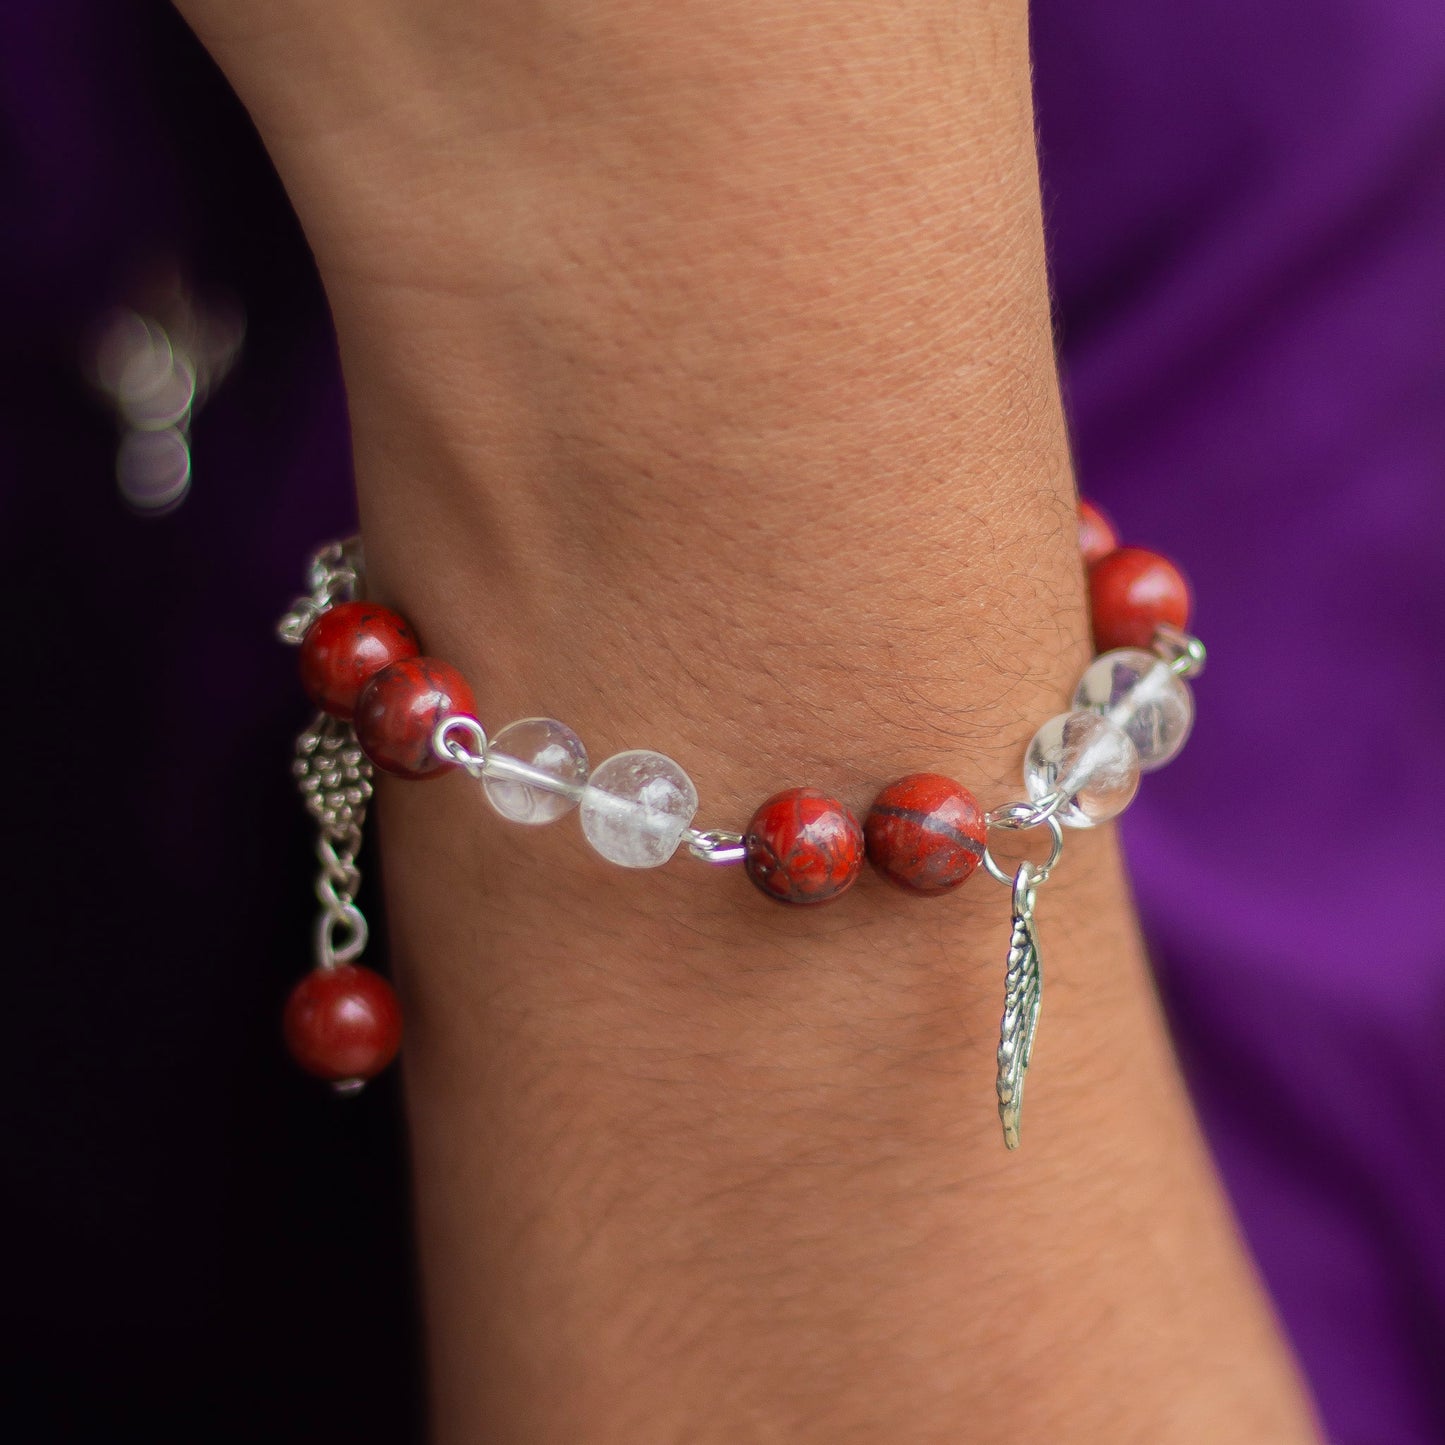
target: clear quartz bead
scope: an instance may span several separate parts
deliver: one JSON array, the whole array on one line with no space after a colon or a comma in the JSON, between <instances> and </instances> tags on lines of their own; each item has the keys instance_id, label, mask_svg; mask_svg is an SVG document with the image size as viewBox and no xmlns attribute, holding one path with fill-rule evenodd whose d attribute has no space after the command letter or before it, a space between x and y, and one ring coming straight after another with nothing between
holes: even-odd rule
<instances>
[{"instance_id":1,"label":"clear quartz bead","mask_svg":"<svg viewBox=\"0 0 1445 1445\"><path fill-rule=\"evenodd\" d=\"M1137 649L1120 649L1101 654L1085 671L1074 696L1073 706L1080 711L1092 711L1112 720L1128 734L1138 753L1140 770L1147 772L1163 766L1183 748L1195 720L1192 691L1164 660L1152 653Z\"/></svg>"},{"instance_id":2,"label":"clear quartz bead","mask_svg":"<svg viewBox=\"0 0 1445 1445\"><path fill-rule=\"evenodd\" d=\"M603 761L593 771L581 797L579 813L584 835L597 853L620 866L636 868L656 867L666 862L676 850L698 807L698 796L692 781L674 760L653 751L635 750L619 753Z\"/></svg>"},{"instance_id":3,"label":"clear quartz bead","mask_svg":"<svg viewBox=\"0 0 1445 1445\"><path fill-rule=\"evenodd\" d=\"M577 805L589 774L586 749L578 735L560 721L548 718L528 718L506 725L491 739L483 772L483 788L490 804L505 818L522 824L542 824L556 820Z\"/></svg>"},{"instance_id":4,"label":"clear quartz bead","mask_svg":"<svg viewBox=\"0 0 1445 1445\"><path fill-rule=\"evenodd\" d=\"M1030 799L1037 802L1058 793L1067 799L1056 815L1062 824L1072 827L1091 827L1115 817L1125 809L1136 794L1141 774L1137 752L1127 733L1110 719L1090 711L1077 711L1053 717L1040 728L1028 748L1024 766L1024 782Z\"/></svg>"}]
</instances>

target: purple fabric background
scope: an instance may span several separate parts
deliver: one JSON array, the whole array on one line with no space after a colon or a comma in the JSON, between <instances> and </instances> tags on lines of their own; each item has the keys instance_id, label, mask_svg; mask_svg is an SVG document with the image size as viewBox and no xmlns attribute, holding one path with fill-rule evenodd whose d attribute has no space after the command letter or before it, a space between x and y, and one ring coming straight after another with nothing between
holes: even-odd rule
<instances>
[{"instance_id":1,"label":"purple fabric background","mask_svg":"<svg viewBox=\"0 0 1445 1445\"><path fill-rule=\"evenodd\" d=\"M14 0L0 11L0 537L14 666L1 724L10 766L5 883L10 1002L0 1104L14 1263L7 1310L21 1330L6 1359L24 1440L110 1440L140 1421L151 1439L396 1441L415 1431L418 1393L396 1096L382 1087L341 1111L291 1076L274 1040L275 1008L306 960L305 833L284 773L290 734L303 716L286 656L269 635L307 546L347 524L345 413L323 301L302 241L245 119L176 19L154 0ZM1127 538L1177 555L1193 575L1210 655L1195 740L1175 767L1151 779L1125 829L1144 915L1193 1085L1239 1210L1338 1441L1353 1445L1445 1443L1445 1115L1439 1062L1445 1029L1445 842L1445 688L1445 9L1435 0L1320 0L1268 7L1240 0L1036 0L1037 90L1065 376L1083 488L1110 509ZM196 422L194 496L163 521L132 519L113 496L113 428L80 381L79 332L165 261L241 297L251 321L245 361Z\"/></svg>"},{"instance_id":2,"label":"purple fabric background","mask_svg":"<svg viewBox=\"0 0 1445 1445\"><path fill-rule=\"evenodd\" d=\"M1041 0L1035 7L1038 105L1065 369L1081 488L1108 507L1127 536L1181 558L1198 589L1198 626L1211 647L1194 740L1174 767L1150 779L1124 828L1141 906L1198 1102L1250 1237L1337 1441L1385 1445L1445 1442L1445 888L1445 767L1445 499L1445 8L1435 0L1324 0L1269 6L1238 0L1162 6L1155 0Z\"/></svg>"}]
</instances>

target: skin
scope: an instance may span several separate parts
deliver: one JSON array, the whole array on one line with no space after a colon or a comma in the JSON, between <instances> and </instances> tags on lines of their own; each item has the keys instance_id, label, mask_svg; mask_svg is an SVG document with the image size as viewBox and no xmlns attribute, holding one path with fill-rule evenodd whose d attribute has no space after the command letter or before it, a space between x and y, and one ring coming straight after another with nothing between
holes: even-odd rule
<instances>
[{"instance_id":1,"label":"skin","mask_svg":"<svg viewBox=\"0 0 1445 1445\"><path fill-rule=\"evenodd\" d=\"M762 797L794 783L829 789L861 812L882 784L913 770L958 776L990 807L1019 794L1018 764L1033 729L1063 707L1089 652L1074 495L1052 351L1022 3L954 0L653 0L185 0L181 7L250 107L314 245L337 321L352 408L358 488L373 589L471 680L487 726L538 713L566 719L598 760L625 747L655 747L682 762L703 796L700 826L740 827ZM463 776L381 789L392 960L407 1014L405 1069L437 1441L554 1442L1305 1442L1318 1437L1197 1135L1145 964L1111 829L1074 835L1038 906L1049 981L1019 1154L1004 1153L991 1092L1008 926L1006 894L981 874L947 899L912 899L873 876L826 908L790 910L761 898L741 874L682 860L643 874L595 858L570 822L535 831L502 824Z\"/></svg>"}]
</instances>

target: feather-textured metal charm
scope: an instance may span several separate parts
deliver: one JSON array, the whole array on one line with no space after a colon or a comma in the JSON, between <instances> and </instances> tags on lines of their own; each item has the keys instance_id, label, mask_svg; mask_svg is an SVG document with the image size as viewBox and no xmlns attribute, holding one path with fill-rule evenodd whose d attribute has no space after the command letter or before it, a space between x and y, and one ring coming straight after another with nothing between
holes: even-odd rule
<instances>
[{"instance_id":1,"label":"feather-textured metal charm","mask_svg":"<svg viewBox=\"0 0 1445 1445\"><path fill-rule=\"evenodd\" d=\"M1013 918L1006 977L1005 1002L998 1053L997 1093L1005 1143L1011 1151L1019 1146L1023 1091L1040 1012L1042 981L1040 949L1033 919L1035 884L1030 863L1021 865L1013 886Z\"/></svg>"}]
</instances>

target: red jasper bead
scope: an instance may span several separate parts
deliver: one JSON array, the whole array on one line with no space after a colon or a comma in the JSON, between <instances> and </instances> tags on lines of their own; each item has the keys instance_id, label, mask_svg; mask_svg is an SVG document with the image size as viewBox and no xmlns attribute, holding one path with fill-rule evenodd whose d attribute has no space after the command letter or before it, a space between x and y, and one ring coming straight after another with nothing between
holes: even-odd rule
<instances>
[{"instance_id":1,"label":"red jasper bead","mask_svg":"<svg viewBox=\"0 0 1445 1445\"><path fill-rule=\"evenodd\" d=\"M768 896L787 903L816 904L836 898L853 885L859 875L864 855L864 836L855 815L841 802L814 788L793 788L770 797L756 811L745 834L747 876Z\"/></svg>"},{"instance_id":2,"label":"red jasper bead","mask_svg":"<svg viewBox=\"0 0 1445 1445\"><path fill-rule=\"evenodd\" d=\"M376 673L393 662L420 654L419 642L407 621L394 611L369 602L353 601L336 604L318 616L306 633L300 649L301 681L312 701L324 711L345 721L353 717L361 691Z\"/></svg>"},{"instance_id":3,"label":"red jasper bead","mask_svg":"<svg viewBox=\"0 0 1445 1445\"><path fill-rule=\"evenodd\" d=\"M986 822L974 796L957 782L937 774L921 773L898 778L878 795L865 818L864 829L868 858L885 877L908 891L931 896L950 892L968 879L982 860L986 836Z\"/></svg>"},{"instance_id":4,"label":"red jasper bead","mask_svg":"<svg viewBox=\"0 0 1445 1445\"><path fill-rule=\"evenodd\" d=\"M1117 531L1102 511L1089 501L1080 499L1078 513L1080 547L1086 566L1091 565L1117 548L1119 544Z\"/></svg>"},{"instance_id":5,"label":"red jasper bead","mask_svg":"<svg viewBox=\"0 0 1445 1445\"><path fill-rule=\"evenodd\" d=\"M430 743L437 724L450 713L475 714L475 697L462 675L446 662L430 657L415 657L394 662L377 673L366 686L358 702L354 722L359 743L372 762L381 770L415 780L439 775L454 765L436 756Z\"/></svg>"},{"instance_id":6,"label":"red jasper bead","mask_svg":"<svg viewBox=\"0 0 1445 1445\"><path fill-rule=\"evenodd\" d=\"M1188 584L1176 566L1165 557L1144 549L1127 547L1113 551L1092 565L1089 574L1094 640L1099 653L1125 647L1149 648L1159 623L1168 623L1182 629L1187 626L1192 606Z\"/></svg>"},{"instance_id":7,"label":"red jasper bead","mask_svg":"<svg viewBox=\"0 0 1445 1445\"><path fill-rule=\"evenodd\" d=\"M394 991L385 979L368 968L348 964L312 970L291 992L283 1017L283 1035L288 1049L298 1064L308 1072L333 1082L374 1077L390 1063L398 1051L401 1039L401 1013Z\"/></svg>"}]
</instances>

